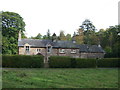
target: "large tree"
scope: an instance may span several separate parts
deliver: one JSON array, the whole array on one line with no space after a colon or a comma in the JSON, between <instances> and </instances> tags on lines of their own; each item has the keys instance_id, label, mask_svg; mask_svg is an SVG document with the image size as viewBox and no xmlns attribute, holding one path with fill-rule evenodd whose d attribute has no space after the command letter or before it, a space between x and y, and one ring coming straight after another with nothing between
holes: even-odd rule
<instances>
[{"instance_id":1,"label":"large tree","mask_svg":"<svg viewBox=\"0 0 120 90\"><path fill-rule=\"evenodd\" d=\"M119 53L120 49L120 37L118 33L120 33L120 25L115 25L117 26L112 26L108 28L105 30L102 29L98 32L97 33L99 36L99 40L101 45L104 49L106 51L106 55L104 56L109 57L120 57L120 51Z\"/></svg>"},{"instance_id":2,"label":"large tree","mask_svg":"<svg viewBox=\"0 0 120 90\"><path fill-rule=\"evenodd\" d=\"M95 34L95 30L96 30L95 26L93 24L89 19L87 19L85 21L83 21L82 25L80 26L80 29L82 29L84 33L85 37L84 37L84 42L85 44L95 44L91 42L93 40L93 41L96 41L94 40L95 38L94 37L97 37L95 36L96 34ZM94 36L94 37L93 37Z\"/></svg>"},{"instance_id":3,"label":"large tree","mask_svg":"<svg viewBox=\"0 0 120 90\"><path fill-rule=\"evenodd\" d=\"M84 42L84 37L83 30L79 28L77 31L77 35L74 31L74 37L76 41L77 44L83 44Z\"/></svg>"},{"instance_id":4,"label":"large tree","mask_svg":"<svg viewBox=\"0 0 120 90\"><path fill-rule=\"evenodd\" d=\"M72 40L71 34L67 34L66 36L66 40L70 41L71 40Z\"/></svg>"},{"instance_id":5,"label":"large tree","mask_svg":"<svg viewBox=\"0 0 120 90\"><path fill-rule=\"evenodd\" d=\"M25 22L24 22L22 17L17 13L11 12L3 12L1 13L2 19L2 37L3 35L2 41L3 39L2 48L2 53L5 54L17 54L18 50L17 52L18 46L17 47L18 44L18 34L20 30L22 34L22 38L25 38L25 36L23 32L25 31Z\"/></svg>"},{"instance_id":6,"label":"large tree","mask_svg":"<svg viewBox=\"0 0 120 90\"><path fill-rule=\"evenodd\" d=\"M95 27L89 19L85 19L87 20L83 21L82 25L80 27L85 31L83 32L95 31L97 29Z\"/></svg>"},{"instance_id":7,"label":"large tree","mask_svg":"<svg viewBox=\"0 0 120 90\"><path fill-rule=\"evenodd\" d=\"M60 31L59 40L67 40L66 36L65 35L63 30Z\"/></svg>"}]
</instances>

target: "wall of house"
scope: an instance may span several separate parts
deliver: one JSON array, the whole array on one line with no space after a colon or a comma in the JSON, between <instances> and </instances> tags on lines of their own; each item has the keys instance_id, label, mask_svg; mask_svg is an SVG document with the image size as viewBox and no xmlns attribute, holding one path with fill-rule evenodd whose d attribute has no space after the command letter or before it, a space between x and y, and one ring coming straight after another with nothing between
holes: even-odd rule
<instances>
[{"instance_id":1,"label":"wall of house","mask_svg":"<svg viewBox=\"0 0 120 90\"><path fill-rule=\"evenodd\" d=\"M33 47L29 49L29 54L28 54L25 52L25 48L23 47L19 47L19 55L36 55L36 54L40 53L44 56L48 56L46 58L50 56L69 56L77 58L81 57L79 58L104 58L104 53L87 53L83 52L79 53L79 49L75 49L76 51L76 53L71 53L71 49L65 49L65 53L61 53L60 54L59 49L53 48L50 53L47 53L47 49L45 48L33 48ZM40 52L37 52L37 49L40 49Z\"/></svg>"},{"instance_id":2,"label":"wall of house","mask_svg":"<svg viewBox=\"0 0 120 90\"><path fill-rule=\"evenodd\" d=\"M44 48L31 48L29 49L29 53L26 53L25 48L23 47L19 47L19 55L35 55L39 53L41 53L44 57L46 53L46 49ZM40 49L40 52L37 52L37 49Z\"/></svg>"},{"instance_id":3,"label":"wall of house","mask_svg":"<svg viewBox=\"0 0 120 90\"><path fill-rule=\"evenodd\" d=\"M52 56L69 56L78 58L79 56L79 49L75 49L76 51L76 53L71 53L71 49L65 49L65 53L61 53L60 54L59 49L53 48L50 53L47 53L47 49L45 48L33 48L33 47L29 49L29 53L27 53L25 52L25 48L23 47L19 47L19 54L22 55L35 55L39 53L40 53L44 56L49 56L47 57ZM40 49L40 52L37 52L37 49Z\"/></svg>"},{"instance_id":4,"label":"wall of house","mask_svg":"<svg viewBox=\"0 0 120 90\"><path fill-rule=\"evenodd\" d=\"M82 52L80 54L79 52L79 57L82 58L88 58L88 53Z\"/></svg>"},{"instance_id":5,"label":"wall of house","mask_svg":"<svg viewBox=\"0 0 120 90\"><path fill-rule=\"evenodd\" d=\"M104 53L89 53L81 52L80 54L80 58L104 58Z\"/></svg>"},{"instance_id":6,"label":"wall of house","mask_svg":"<svg viewBox=\"0 0 120 90\"><path fill-rule=\"evenodd\" d=\"M58 49L54 48L53 47L50 53L47 53L47 56L58 56L58 52L59 54Z\"/></svg>"},{"instance_id":7,"label":"wall of house","mask_svg":"<svg viewBox=\"0 0 120 90\"><path fill-rule=\"evenodd\" d=\"M24 55L24 51L25 53L24 47L19 47L18 50L18 54L20 55Z\"/></svg>"},{"instance_id":8,"label":"wall of house","mask_svg":"<svg viewBox=\"0 0 120 90\"><path fill-rule=\"evenodd\" d=\"M76 51L76 53L71 53L71 49L65 49L65 53L61 53L58 51L59 52L58 56L70 56L75 58L79 58L79 49L75 49Z\"/></svg>"}]
</instances>

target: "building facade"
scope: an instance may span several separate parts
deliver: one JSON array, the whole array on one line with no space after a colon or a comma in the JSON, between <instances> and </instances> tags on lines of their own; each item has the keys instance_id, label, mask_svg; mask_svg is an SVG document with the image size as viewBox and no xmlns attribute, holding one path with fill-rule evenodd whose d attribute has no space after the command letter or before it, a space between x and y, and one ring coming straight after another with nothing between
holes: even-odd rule
<instances>
[{"instance_id":1,"label":"building facade","mask_svg":"<svg viewBox=\"0 0 120 90\"><path fill-rule=\"evenodd\" d=\"M68 56L76 58L103 58L105 53L103 49L102 48L102 47L95 45L85 45L87 44L80 45L76 44L76 42L74 40L70 41L53 40L47 40L31 39L21 39L21 37L19 33L18 46L18 54L21 55L43 55L45 59L45 62L49 60L47 59L51 56Z\"/></svg>"}]
</instances>

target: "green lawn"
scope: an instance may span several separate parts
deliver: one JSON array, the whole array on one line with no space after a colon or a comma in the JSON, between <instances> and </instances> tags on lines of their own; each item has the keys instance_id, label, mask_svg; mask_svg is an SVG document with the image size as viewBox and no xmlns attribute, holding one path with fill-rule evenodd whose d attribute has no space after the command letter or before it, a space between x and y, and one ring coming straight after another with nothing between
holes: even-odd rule
<instances>
[{"instance_id":1,"label":"green lawn","mask_svg":"<svg viewBox=\"0 0 120 90\"><path fill-rule=\"evenodd\" d=\"M113 69L107 68L109 69L3 69L3 88L117 88L118 86L118 69Z\"/></svg>"}]
</instances>

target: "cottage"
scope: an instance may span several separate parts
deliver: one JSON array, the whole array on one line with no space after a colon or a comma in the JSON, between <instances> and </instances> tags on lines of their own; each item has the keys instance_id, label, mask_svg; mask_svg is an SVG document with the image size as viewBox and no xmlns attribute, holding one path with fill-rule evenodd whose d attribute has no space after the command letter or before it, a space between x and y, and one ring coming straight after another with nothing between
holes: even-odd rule
<instances>
[{"instance_id":1,"label":"cottage","mask_svg":"<svg viewBox=\"0 0 120 90\"><path fill-rule=\"evenodd\" d=\"M21 39L21 35L19 32L18 47L18 51L19 55L43 55L45 59L45 62L48 61L48 57L53 56L69 56L77 58L103 58L105 53L101 46L93 45L84 45L86 44L81 45L77 45L75 41L76 40L69 41L53 40L47 40L31 39Z\"/></svg>"}]
</instances>

